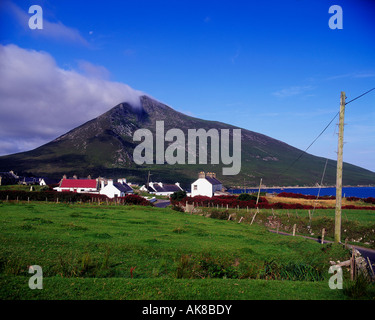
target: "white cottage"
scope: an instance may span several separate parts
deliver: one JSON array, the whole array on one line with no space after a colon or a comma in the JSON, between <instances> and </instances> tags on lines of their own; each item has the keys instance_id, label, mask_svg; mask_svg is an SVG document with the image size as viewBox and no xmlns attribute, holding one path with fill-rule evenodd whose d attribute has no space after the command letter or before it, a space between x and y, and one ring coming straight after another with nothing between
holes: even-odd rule
<instances>
[{"instance_id":1,"label":"white cottage","mask_svg":"<svg viewBox=\"0 0 375 320\"><path fill-rule=\"evenodd\" d=\"M191 195L192 197L197 196L204 196L211 197L215 195L215 192L220 192L223 190L223 186L221 182L217 179L216 180L216 175L217 174L213 173L208 172L206 175L203 171L198 174L198 180L197 180L191 184Z\"/></svg>"},{"instance_id":2,"label":"white cottage","mask_svg":"<svg viewBox=\"0 0 375 320\"><path fill-rule=\"evenodd\" d=\"M133 193L133 189L127 184L125 179L118 179L117 183L112 181L114 180L108 180L107 184L105 186L105 182L101 179L101 188L99 193L107 196L108 198L123 197L127 194L131 194Z\"/></svg>"},{"instance_id":3,"label":"white cottage","mask_svg":"<svg viewBox=\"0 0 375 320\"><path fill-rule=\"evenodd\" d=\"M149 182L148 188L145 184L140 189L140 191L145 191L150 193L151 194L167 196L169 196L175 192L182 191L184 191L183 190L178 182L174 184L166 184L161 182L155 183L157 182Z\"/></svg>"}]
</instances>

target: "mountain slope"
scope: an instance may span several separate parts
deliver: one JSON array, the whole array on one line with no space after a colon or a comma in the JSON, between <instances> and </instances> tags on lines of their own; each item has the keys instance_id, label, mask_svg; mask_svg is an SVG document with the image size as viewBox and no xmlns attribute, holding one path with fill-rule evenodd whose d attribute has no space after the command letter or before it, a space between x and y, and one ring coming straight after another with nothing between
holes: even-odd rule
<instances>
[{"instance_id":1,"label":"mountain slope","mask_svg":"<svg viewBox=\"0 0 375 320\"><path fill-rule=\"evenodd\" d=\"M133 160L133 149L141 142L133 142L133 135L136 130L141 128L148 129L155 135L155 127L156 121L164 121L165 131L174 128L180 128L188 136L188 129L219 129L236 129L236 127L220 122L197 119L178 112L167 106L144 95L141 99L141 108L134 108L130 105L125 103L120 104L98 117L74 129L54 140L38 148L31 151L0 157L0 171L13 170L19 174L29 172L35 175L46 175L59 178L64 174L70 175L87 176L127 177L132 182L144 183L150 169L153 181L175 182L180 181L185 187L196 179L198 171L209 171L216 172L219 179L223 181L226 186L253 186L258 184L261 177L265 185L313 185L320 181L326 159L306 154L290 168L294 160L301 155L301 151L285 143L255 132L242 129L242 163L241 172L234 176L222 176L222 165L212 165L208 156L208 165L193 164L177 165L136 165ZM344 185L375 184L375 173L346 163L344 167L343 181ZM335 184L336 174L336 162L329 159L324 180L325 184Z\"/></svg>"}]
</instances>

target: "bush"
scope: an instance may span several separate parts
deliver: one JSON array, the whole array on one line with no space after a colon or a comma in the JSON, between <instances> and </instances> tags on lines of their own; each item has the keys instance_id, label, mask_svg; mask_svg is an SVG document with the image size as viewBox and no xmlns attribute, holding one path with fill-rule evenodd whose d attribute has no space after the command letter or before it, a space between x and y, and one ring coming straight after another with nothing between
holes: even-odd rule
<instances>
[{"instance_id":1,"label":"bush","mask_svg":"<svg viewBox=\"0 0 375 320\"><path fill-rule=\"evenodd\" d=\"M225 211L224 212L215 210L214 209L211 213L210 217L214 219L216 219L227 220L229 217L229 213Z\"/></svg>"},{"instance_id":2,"label":"bush","mask_svg":"<svg viewBox=\"0 0 375 320\"><path fill-rule=\"evenodd\" d=\"M185 198L187 194L186 195L186 191L181 191L183 190L175 192L170 196L170 198L171 200L176 201L180 201Z\"/></svg>"},{"instance_id":3,"label":"bush","mask_svg":"<svg viewBox=\"0 0 375 320\"><path fill-rule=\"evenodd\" d=\"M247 193L243 193L238 196L238 200L243 201L250 201L255 200L256 202L257 198L257 195L249 194Z\"/></svg>"}]
</instances>

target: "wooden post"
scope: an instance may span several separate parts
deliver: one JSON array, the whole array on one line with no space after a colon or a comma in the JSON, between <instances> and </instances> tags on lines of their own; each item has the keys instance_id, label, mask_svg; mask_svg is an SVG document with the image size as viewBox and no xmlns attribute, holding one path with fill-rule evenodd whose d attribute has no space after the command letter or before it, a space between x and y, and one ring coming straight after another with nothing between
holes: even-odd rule
<instances>
[{"instance_id":1,"label":"wooden post","mask_svg":"<svg viewBox=\"0 0 375 320\"><path fill-rule=\"evenodd\" d=\"M250 224L251 226L258 212L257 210L255 213L256 214L254 214L251 222Z\"/></svg>"},{"instance_id":2,"label":"wooden post","mask_svg":"<svg viewBox=\"0 0 375 320\"><path fill-rule=\"evenodd\" d=\"M367 258L368 264L372 273L372 278L375 278L375 275L371 262L367 256Z\"/></svg>"},{"instance_id":3,"label":"wooden post","mask_svg":"<svg viewBox=\"0 0 375 320\"><path fill-rule=\"evenodd\" d=\"M296 228L296 224L294 224L293 227L293 236L295 236Z\"/></svg>"},{"instance_id":4,"label":"wooden post","mask_svg":"<svg viewBox=\"0 0 375 320\"><path fill-rule=\"evenodd\" d=\"M278 223L277 226L277 235L279 233L279 229L280 223Z\"/></svg>"},{"instance_id":5,"label":"wooden post","mask_svg":"<svg viewBox=\"0 0 375 320\"><path fill-rule=\"evenodd\" d=\"M325 243L324 242L325 232L325 228L322 229L322 233L321 244Z\"/></svg>"},{"instance_id":6,"label":"wooden post","mask_svg":"<svg viewBox=\"0 0 375 320\"><path fill-rule=\"evenodd\" d=\"M228 218L228 221L231 220L231 213Z\"/></svg>"},{"instance_id":7,"label":"wooden post","mask_svg":"<svg viewBox=\"0 0 375 320\"><path fill-rule=\"evenodd\" d=\"M262 178L261 178L258 192L256 204L257 206L258 204L260 193L261 186L262 182Z\"/></svg>"},{"instance_id":8,"label":"wooden post","mask_svg":"<svg viewBox=\"0 0 375 320\"><path fill-rule=\"evenodd\" d=\"M336 243L341 243L341 217L342 195L342 182L343 160L343 146L344 126L345 104L345 98L346 100L345 92L341 92L340 105L339 133L338 144L337 168L336 185L336 197L335 220L335 228L334 239Z\"/></svg>"},{"instance_id":9,"label":"wooden post","mask_svg":"<svg viewBox=\"0 0 375 320\"><path fill-rule=\"evenodd\" d=\"M238 223L241 223L243 219L243 217L241 217Z\"/></svg>"},{"instance_id":10,"label":"wooden post","mask_svg":"<svg viewBox=\"0 0 375 320\"><path fill-rule=\"evenodd\" d=\"M354 250L355 250L353 246L352 252L352 256L350 260L350 272L351 280L353 281L355 279L356 275L356 263L355 259Z\"/></svg>"}]
</instances>

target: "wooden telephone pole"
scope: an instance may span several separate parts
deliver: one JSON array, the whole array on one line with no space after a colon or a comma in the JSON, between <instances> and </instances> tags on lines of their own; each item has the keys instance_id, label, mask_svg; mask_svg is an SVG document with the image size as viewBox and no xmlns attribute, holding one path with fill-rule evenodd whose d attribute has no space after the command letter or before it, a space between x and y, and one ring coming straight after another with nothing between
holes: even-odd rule
<instances>
[{"instance_id":1,"label":"wooden telephone pole","mask_svg":"<svg viewBox=\"0 0 375 320\"><path fill-rule=\"evenodd\" d=\"M334 237L335 243L341 243L341 217L342 195L342 183L343 161L343 147L344 125L345 103L346 95L345 97L345 92L341 92L340 105L339 128L338 149L337 166L336 189L336 198L335 221L335 230Z\"/></svg>"}]
</instances>

